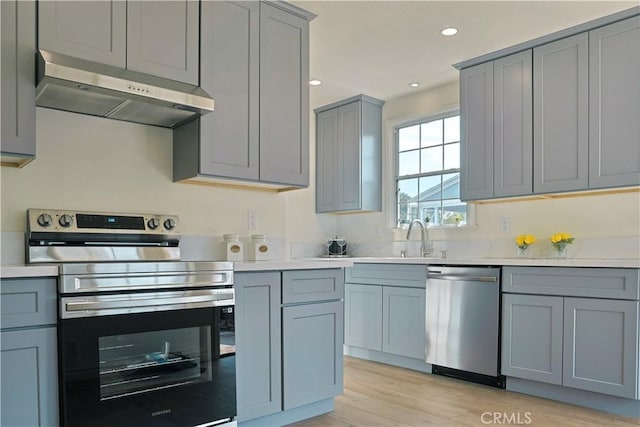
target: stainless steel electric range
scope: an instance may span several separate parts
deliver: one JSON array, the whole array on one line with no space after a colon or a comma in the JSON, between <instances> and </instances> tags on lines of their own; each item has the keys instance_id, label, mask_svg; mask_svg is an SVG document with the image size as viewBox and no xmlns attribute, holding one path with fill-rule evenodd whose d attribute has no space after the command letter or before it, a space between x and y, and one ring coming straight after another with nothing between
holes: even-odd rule
<instances>
[{"instance_id":1,"label":"stainless steel electric range","mask_svg":"<svg viewBox=\"0 0 640 427\"><path fill-rule=\"evenodd\" d=\"M174 215L103 213L45 209L28 209L27 215L26 256L28 263L59 263L58 296L58 337L61 425L70 427L83 426L205 426L232 422L236 416L233 264L226 262L180 262L180 220Z\"/></svg>"}]
</instances>

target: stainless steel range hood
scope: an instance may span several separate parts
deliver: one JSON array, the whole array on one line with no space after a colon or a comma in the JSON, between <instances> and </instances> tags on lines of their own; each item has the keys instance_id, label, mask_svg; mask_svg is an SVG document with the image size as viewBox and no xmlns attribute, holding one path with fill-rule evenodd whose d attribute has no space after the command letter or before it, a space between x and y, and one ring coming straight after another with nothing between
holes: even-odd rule
<instances>
[{"instance_id":1,"label":"stainless steel range hood","mask_svg":"<svg viewBox=\"0 0 640 427\"><path fill-rule=\"evenodd\" d=\"M42 50L37 55L37 76L36 101L37 106L168 128L173 128L212 111L214 107L214 100L200 87L79 59Z\"/></svg>"}]
</instances>

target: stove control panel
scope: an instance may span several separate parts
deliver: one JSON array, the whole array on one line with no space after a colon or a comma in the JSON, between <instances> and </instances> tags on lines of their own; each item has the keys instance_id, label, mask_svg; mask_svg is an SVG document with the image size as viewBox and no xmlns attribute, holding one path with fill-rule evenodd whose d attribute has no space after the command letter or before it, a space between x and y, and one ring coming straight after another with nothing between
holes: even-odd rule
<instances>
[{"instance_id":1,"label":"stove control panel","mask_svg":"<svg viewBox=\"0 0 640 427\"><path fill-rule=\"evenodd\" d=\"M27 209L27 232L95 233L106 234L148 234L179 235L179 221L177 215L154 214L104 213L43 209Z\"/></svg>"}]
</instances>

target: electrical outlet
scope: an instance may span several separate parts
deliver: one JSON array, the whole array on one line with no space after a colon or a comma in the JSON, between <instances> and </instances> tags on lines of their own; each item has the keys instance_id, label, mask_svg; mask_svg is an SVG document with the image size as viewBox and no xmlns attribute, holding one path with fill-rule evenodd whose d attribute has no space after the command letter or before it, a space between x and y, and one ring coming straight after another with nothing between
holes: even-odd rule
<instances>
[{"instance_id":1,"label":"electrical outlet","mask_svg":"<svg viewBox=\"0 0 640 427\"><path fill-rule=\"evenodd\" d=\"M248 230L251 231L255 231L257 227L257 215L255 211L249 211L248 214Z\"/></svg>"},{"instance_id":2,"label":"electrical outlet","mask_svg":"<svg viewBox=\"0 0 640 427\"><path fill-rule=\"evenodd\" d=\"M510 224L510 218L505 217L501 217L503 218L500 218L500 228L501 232L505 233L509 233L511 231Z\"/></svg>"}]
</instances>

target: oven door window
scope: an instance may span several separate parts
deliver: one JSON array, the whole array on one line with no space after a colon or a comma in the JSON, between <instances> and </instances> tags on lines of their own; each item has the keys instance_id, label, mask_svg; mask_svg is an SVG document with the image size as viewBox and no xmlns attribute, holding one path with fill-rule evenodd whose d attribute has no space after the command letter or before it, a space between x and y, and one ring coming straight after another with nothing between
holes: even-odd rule
<instances>
[{"instance_id":1,"label":"oven door window","mask_svg":"<svg viewBox=\"0 0 640 427\"><path fill-rule=\"evenodd\" d=\"M236 417L235 388L235 331L233 306L94 317L62 320L60 326L60 345L63 421L65 426L90 426L193 425Z\"/></svg>"}]
</instances>

